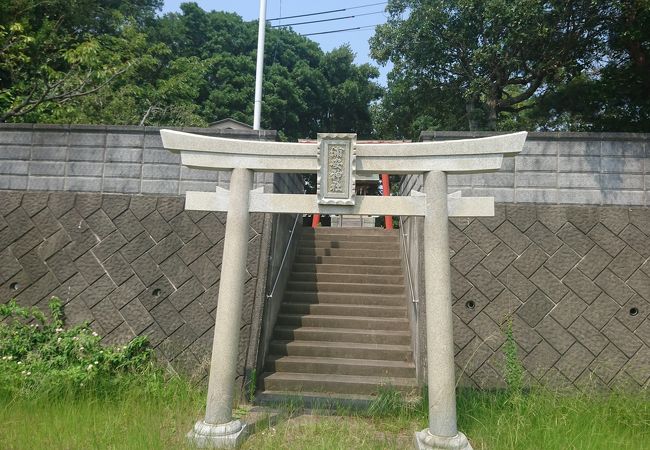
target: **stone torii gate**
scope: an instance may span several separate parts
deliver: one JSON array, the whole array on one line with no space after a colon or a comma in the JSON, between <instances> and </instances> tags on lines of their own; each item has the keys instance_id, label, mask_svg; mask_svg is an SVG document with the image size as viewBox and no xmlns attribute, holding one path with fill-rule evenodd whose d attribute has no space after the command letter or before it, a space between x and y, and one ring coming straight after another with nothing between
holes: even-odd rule
<instances>
[{"instance_id":1,"label":"stone torii gate","mask_svg":"<svg viewBox=\"0 0 650 450\"><path fill-rule=\"evenodd\" d=\"M495 213L493 197L463 197L458 193L447 195L447 174L495 171L501 167L503 156L520 153L526 138L526 132L476 139L419 143L375 144L357 144L355 134L319 134L316 144L246 141L203 136L161 129L164 148L181 153L182 164L196 168L232 171L229 191L218 187L215 192L186 192L186 209L228 212L209 381L205 419L196 423L188 437L201 447L233 448L244 440L246 424L232 418L232 412L245 272L250 212L284 213L424 216L424 255L429 407L429 427L415 434L417 449L472 449L467 439L457 428L448 235L448 217L475 216L491 216ZM354 195L356 174L424 174L424 192L413 192L407 197L375 197ZM253 172L318 173L318 195L264 193L261 189L253 190L253 174Z\"/></svg>"}]
</instances>

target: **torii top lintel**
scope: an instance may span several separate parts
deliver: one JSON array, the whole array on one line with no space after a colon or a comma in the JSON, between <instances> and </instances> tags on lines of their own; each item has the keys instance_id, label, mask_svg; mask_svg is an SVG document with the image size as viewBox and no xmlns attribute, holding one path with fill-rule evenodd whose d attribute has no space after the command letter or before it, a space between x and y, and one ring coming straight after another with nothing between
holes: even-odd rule
<instances>
[{"instance_id":1,"label":"torii top lintel","mask_svg":"<svg viewBox=\"0 0 650 450\"><path fill-rule=\"evenodd\" d=\"M414 143L379 144L375 143L354 143L356 174L388 173L393 174L415 174L433 171L440 171L452 173L466 173L492 171L500 169L504 155L511 155L521 152L527 135L526 131L510 134L471 139ZM160 130L165 149L181 152L182 165L206 169L225 170L240 168L263 172L306 173L316 173L319 169L318 155L320 144L308 143L292 143L240 140L206 136L170 130ZM328 136L333 138L338 135L334 134Z\"/></svg>"}]
</instances>

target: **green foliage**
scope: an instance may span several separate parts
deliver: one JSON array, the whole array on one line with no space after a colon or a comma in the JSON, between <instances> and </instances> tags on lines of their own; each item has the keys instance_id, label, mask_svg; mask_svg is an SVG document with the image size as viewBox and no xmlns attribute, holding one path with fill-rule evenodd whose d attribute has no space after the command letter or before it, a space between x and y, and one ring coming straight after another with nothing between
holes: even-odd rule
<instances>
[{"instance_id":1,"label":"green foliage","mask_svg":"<svg viewBox=\"0 0 650 450\"><path fill-rule=\"evenodd\" d=\"M257 22L244 22L237 14L204 11L195 3L182 3L181 12L155 17L154 10L161 5L159 0L134 0L105 4L99 0L76 1L48 0L43 2L51 20L34 10L37 0L9 0L0 9L0 121L190 126L205 126L210 122L228 117L252 124L257 32ZM377 69L368 65L355 65L353 51L346 45L325 54L316 43L288 29L268 28L266 42L262 127L280 130L284 139L315 137L315 132L332 131L356 132L362 136L371 136L373 129L369 106L381 96L381 89L374 81L378 76ZM25 2L31 5L29 14L20 13Z\"/></svg>"},{"instance_id":2,"label":"green foliage","mask_svg":"<svg viewBox=\"0 0 650 450\"><path fill-rule=\"evenodd\" d=\"M422 395L416 398L408 398L401 392L390 386L382 386L374 399L368 408L367 415L370 417L381 418L398 416L405 418L413 418L428 412L428 398L426 388L421 391Z\"/></svg>"},{"instance_id":3,"label":"green foliage","mask_svg":"<svg viewBox=\"0 0 650 450\"><path fill-rule=\"evenodd\" d=\"M521 395L523 388L523 376L524 370L518 355L518 350L513 330L512 319L510 318L504 325L505 342L504 345L503 350L505 357L505 379L508 389L508 390L513 397Z\"/></svg>"},{"instance_id":4,"label":"green foliage","mask_svg":"<svg viewBox=\"0 0 650 450\"><path fill-rule=\"evenodd\" d=\"M257 374L257 369L253 368L250 375L247 386L246 385L247 395L247 399L251 404L255 399L255 394L257 387L257 383L258 379Z\"/></svg>"},{"instance_id":5,"label":"green foliage","mask_svg":"<svg viewBox=\"0 0 650 450\"><path fill-rule=\"evenodd\" d=\"M649 132L650 126L650 0L619 0L610 3L605 24L607 36L606 56L600 64L563 85L558 86L547 93L531 112L531 118L537 122L540 128L548 128L593 131Z\"/></svg>"},{"instance_id":6,"label":"green foliage","mask_svg":"<svg viewBox=\"0 0 650 450\"><path fill-rule=\"evenodd\" d=\"M106 2L99 0L9 0L0 3L0 122L11 120L34 121L45 120L53 111L81 98L94 94L128 71L134 62L133 54L129 50L129 37L154 17L154 11L162 3L158 0L129 0L121 2Z\"/></svg>"},{"instance_id":7,"label":"green foliage","mask_svg":"<svg viewBox=\"0 0 650 450\"><path fill-rule=\"evenodd\" d=\"M388 89L380 107L374 109L377 128L384 136L416 138L421 130L451 129L492 130L540 129L618 131L650 131L650 2L646 0L582 0L573 2L529 0L390 0L387 6L389 18L386 24L379 26L371 41L372 54L380 63L391 62L395 65L388 77Z\"/></svg>"},{"instance_id":8,"label":"green foliage","mask_svg":"<svg viewBox=\"0 0 650 450\"><path fill-rule=\"evenodd\" d=\"M199 417L205 405L205 392L186 380L176 377L162 376L159 371L120 376L119 381L109 384L101 384L97 378L82 389L65 391L57 395L42 391L26 396L0 397L0 448L6 449L25 450L49 448L54 449L186 449L194 448L187 443L185 434Z\"/></svg>"},{"instance_id":9,"label":"green foliage","mask_svg":"<svg viewBox=\"0 0 650 450\"><path fill-rule=\"evenodd\" d=\"M528 449L532 450L557 449L585 449L594 450L614 448L643 450L650 437L650 403L647 391L632 393L615 392L607 393L558 393L542 389L538 389L523 394L514 405L510 393L467 390L459 391L457 407L459 415L459 427L470 439L475 448L500 449Z\"/></svg>"},{"instance_id":10,"label":"green foliage","mask_svg":"<svg viewBox=\"0 0 650 450\"><path fill-rule=\"evenodd\" d=\"M424 95L430 100L410 115L411 122L429 117L422 125L435 126L438 120L444 127L452 117L463 117L470 129L496 129L499 115L505 112L518 112L526 108L525 101L549 84L569 79L586 67L595 56L593 52L601 32L601 9L597 2L586 0L572 2L529 0L445 0L441 1L393 0L388 3L389 21L378 28L371 41L372 55L381 62L391 61L394 65L388 86L401 103L409 96ZM442 108L439 113L431 108Z\"/></svg>"},{"instance_id":11,"label":"green foliage","mask_svg":"<svg viewBox=\"0 0 650 450\"><path fill-rule=\"evenodd\" d=\"M4 396L33 396L45 391L52 395L69 391L82 391L98 384L112 385L120 382L121 377L156 371L152 363L153 354L149 348L145 337L138 337L122 347L107 347L100 344L100 338L86 323L68 329L64 328L62 304L58 299L54 298L49 303L49 319L37 308L25 308L18 305L13 300L0 306L0 386L0 394Z\"/></svg>"},{"instance_id":12,"label":"green foliage","mask_svg":"<svg viewBox=\"0 0 650 450\"><path fill-rule=\"evenodd\" d=\"M0 448L23 449L57 448L76 449L101 448L138 449L190 449L184 435L201 415L206 393L181 379L151 381L149 377L138 377L147 381L125 380L111 392L88 391L83 397L52 398L46 395L36 398L18 398L6 401L0 397L0 421L3 425L0 435ZM616 394L606 395L559 395L543 391L523 395L522 409L511 408L508 393L461 390L458 395L459 429L468 436L474 448L503 450L612 449L642 450L647 447L650 430L650 404L647 394L633 395ZM352 412L342 416L307 414L294 414L266 426L257 424L254 433L242 444L242 449L403 449L412 447L414 432L427 428L427 410L410 417L388 414L382 417Z\"/></svg>"}]
</instances>

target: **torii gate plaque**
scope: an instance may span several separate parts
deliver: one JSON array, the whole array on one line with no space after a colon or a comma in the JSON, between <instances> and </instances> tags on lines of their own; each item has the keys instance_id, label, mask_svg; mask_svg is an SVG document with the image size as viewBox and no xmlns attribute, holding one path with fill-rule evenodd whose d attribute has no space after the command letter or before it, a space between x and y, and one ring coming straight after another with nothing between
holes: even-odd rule
<instances>
[{"instance_id":1,"label":"torii gate plaque","mask_svg":"<svg viewBox=\"0 0 650 450\"><path fill-rule=\"evenodd\" d=\"M493 197L461 197L459 193L447 195L447 173L465 173L495 171L501 167L503 155L520 153L526 138L525 132L476 139L419 143L375 144L357 144L355 134L319 134L317 144L246 141L203 136L161 129L164 148L181 153L182 164L197 168L232 171L229 191L218 187L215 192L186 192L186 210L227 211L227 219L222 266L205 419L198 422L188 436L201 447L227 448L239 445L245 436L245 424L232 418L232 410L244 282L250 212L284 213L424 216L424 239L429 413L429 427L415 434L417 449L472 449L467 439L457 428L448 235L448 217L473 216L491 216L495 213ZM424 193L414 192L408 197L383 197L355 196L355 174L424 174ZM318 195L270 194L252 188L254 171L296 173L318 173Z\"/></svg>"}]
</instances>

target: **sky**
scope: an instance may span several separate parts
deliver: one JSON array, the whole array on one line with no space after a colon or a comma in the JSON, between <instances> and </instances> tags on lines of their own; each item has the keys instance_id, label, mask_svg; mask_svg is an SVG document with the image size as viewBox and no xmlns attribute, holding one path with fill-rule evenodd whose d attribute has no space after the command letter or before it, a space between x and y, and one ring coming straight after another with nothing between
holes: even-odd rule
<instances>
[{"instance_id":1,"label":"sky","mask_svg":"<svg viewBox=\"0 0 650 450\"><path fill-rule=\"evenodd\" d=\"M370 27L359 30L328 34L309 36L309 38L317 42L324 51L329 51L341 45L348 43L356 54L356 64L369 63L378 67L380 71L379 83L386 86L386 75L390 68L380 66L370 58L368 40L374 33L374 26L386 22L384 10L386 2L382 2L378 0L331 0L327 2L311 2L303 0L267 0L267 20L282 17L293 16L318 12L345 9L347 10L308 17L270 21L272 25L293 23L342 17L355 16L347 19L292 26L295 31L302 34L361 27ZM218 10L238 13L245 20L258 20L260 4L259 0L194 0L205 11ZM165 0L162 13L173 12L179 12L182 0Z\"/></svg>"}]
</instances>

